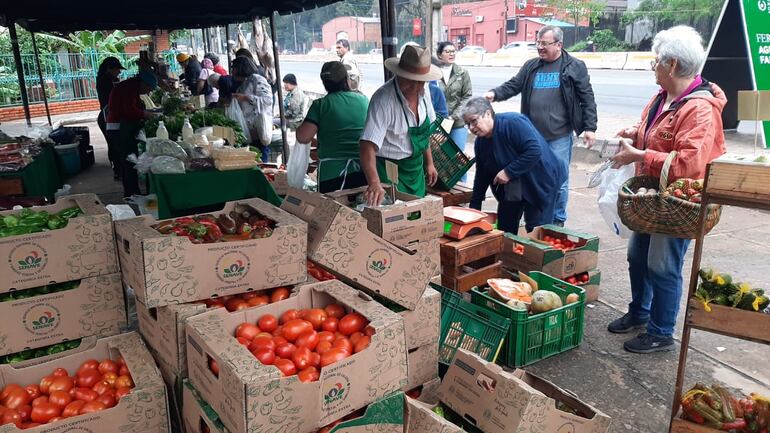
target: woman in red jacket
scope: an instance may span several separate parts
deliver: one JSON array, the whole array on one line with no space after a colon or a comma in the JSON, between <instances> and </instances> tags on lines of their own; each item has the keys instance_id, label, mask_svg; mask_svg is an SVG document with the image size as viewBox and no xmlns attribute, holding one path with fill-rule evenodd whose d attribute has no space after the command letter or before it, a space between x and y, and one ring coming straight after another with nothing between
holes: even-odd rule
<instances>
[{"instance_id":1,"label":"woman in red jacket","mask_svg":"<svg viewBox=\"0 0 770 433\"><path fill-rule=\"evenodd\" d=\"M619 136L625 139L620 150L613 158L616 167L636 162L636 174L659 177L665 160L672 151L677 151L669 172L668 181L672 182L680 178L704 179L707 164L726 152L721 114L727 101L724 93L717 85L707 81L699 75L705 56L700 35L691 27L677 26L656 34L652 47L656 57L651 65L657 82L661 88L644 109L640 122L619 132ZM628 258L632 297L628 313L608 325L608 331L615 333L627 333L639 328L647 331L624 343L625 350L636 353L648 353L674 349L673 333L679 308L683 282L682 273L683 262L690 240L675 238L666 235L634 233L628 243Z\"/></svg>"}]
</instances>

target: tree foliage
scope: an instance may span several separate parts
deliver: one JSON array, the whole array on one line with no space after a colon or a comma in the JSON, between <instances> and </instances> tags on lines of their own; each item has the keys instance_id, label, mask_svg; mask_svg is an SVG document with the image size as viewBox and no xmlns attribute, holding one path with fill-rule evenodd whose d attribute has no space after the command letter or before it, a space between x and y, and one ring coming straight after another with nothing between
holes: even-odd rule
<instances>
[{"instance_id":1,"label":"tree foliage","mask_svg":"<svg viewBox=\"0 0 770 433\"><path fill-rule=\"evenodd\" d=\"M595 24L606 7L606 0L545 0L546 5L553 8L557 11L556 17L563 17L577 27L581 22L588 21Z\"/></svg>"},{"instance_id":2,"label":"tree foliage","mask_svg":"<svg viewBox=\"0 0 770 433\"><path fill-rule=\"evenodd\" d=\"M623 18L625 23L632 23L639 20L648 19L657 24L659 23L665 26L677 24L688 24L692 26L699 20L708 19L713 19L719 15L723 2L722 0L642 0L637 9L625 13Z\"/></svg>"},{"instance_id":3,"label":"tree foliage","mask_svg":"<svg viewBox=\"0 0 770 433\"><path fill-rule=\"evenodd\" d=\"M109 53L122 53L125 47L132 43L150 39L150 35L130 36L126 36L125 32L120 30L116 30L108 34L105 34L99 31L80 31L71 33L64 37L48 34L40 34L41 38L51 41L54 45L58 45L76 52L80 52L93 51Z\"/></svg>"}]
</instances>

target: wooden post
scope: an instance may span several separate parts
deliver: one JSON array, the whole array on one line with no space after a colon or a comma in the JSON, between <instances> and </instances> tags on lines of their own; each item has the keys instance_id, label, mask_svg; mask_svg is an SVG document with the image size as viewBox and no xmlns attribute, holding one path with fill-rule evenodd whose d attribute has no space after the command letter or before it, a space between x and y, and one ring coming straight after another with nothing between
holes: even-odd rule
<instances>
[{"instance_id":1,"label":"wooden post","mask_svg":"<svg viewBox=\"0 0 770 433\"><path fill-rule=\"evenodd\" d=\"M277 15L277 12L273 12L270 17L270 22L272 43L275 66L275 80L279 83L278 90L278 98L281 127L283 162L285 165L288 161L289 151L287 137L287 128L283 104L283 89L280 84L282 79L281 76L279 58L276 42L276 26L275 19Z\"/></svg>"},{"instance_id":2,"label":"wooden post","mask_svg":"<svg viewBox=\"0 0 770 433\"><path fill-rule=\"evenodd\" d=\"M36 37L34 32L31 32L34 55L35 55L35 61L41 87L41 90L46 112L47 119L50 127L52 124L47 96L46 91L46 84L44 80L43 74L39 59L39 51L36 42Z\"/></svg>"},{"instance_id":3,"label":"wooden post","mask_svg":"<svg viewBox=\"0 0 770 433\"><path fill-rule=\"evenodd\" d=\"M232 50L229 44L230 38L230 26L229 24L225 26L226 48L228 66L227 70L230 71L232 67Z\"/></svg>"},{"instance_id":4,"label":"wooden post","mask_svg":"<svg viewBox=\"0 0 770 433\"><path fill-rule=\"evenodd\" d=\"M17 34L15 26L15 21L12 19L8 19L8 26L11 43L17 74L25 117L27 125L32 127L28 96L24 77L23 66L20 53Z\"/></svg>"}]
</instances>

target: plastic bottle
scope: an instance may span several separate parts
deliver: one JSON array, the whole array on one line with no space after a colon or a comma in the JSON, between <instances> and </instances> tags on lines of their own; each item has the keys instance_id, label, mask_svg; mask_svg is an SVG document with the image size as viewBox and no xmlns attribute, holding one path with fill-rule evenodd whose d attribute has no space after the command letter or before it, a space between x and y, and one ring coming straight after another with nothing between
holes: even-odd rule
<instances>
[{"instance_id":1,"label":"plastic bottle","mask_svg":"<svg viewBox=\"0 0 770 433\"><path fill-rule=\"evenodd\" d=\"M159 138L165 139L169 139L169 135L164 123L164 121L159 121L158 127L156 131L156 137Z\"/></svg>"},{"instance_id":2,"label":"plastic bottle","mask_svg":"<svg viewBox=\"0 0 770 433\"><path fill-rule=\"evenodd\" d=\"M194 133L193 129L191 125L188 117L185 117L184 123L182 129L182 140L187 143L193 143L194 139L193 140Z\"/></svg>"}]
</instances>

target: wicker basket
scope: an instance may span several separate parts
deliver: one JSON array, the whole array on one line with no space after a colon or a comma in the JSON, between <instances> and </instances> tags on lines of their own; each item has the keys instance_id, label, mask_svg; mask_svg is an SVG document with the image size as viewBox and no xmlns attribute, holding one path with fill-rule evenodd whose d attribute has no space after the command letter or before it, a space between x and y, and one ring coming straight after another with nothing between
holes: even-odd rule
<instances>
[{"instance_id":1,"label":"wicker basket","mask_svg":"<svg viewBox=\"0 0 770 433\"><path fill-rule=\"evenodd\" d=\"M663 234L678 238L693 239L697 237L701 205L671 196L661 194L668 185L668 173L676 152L671 152L664 163L660 178L649 176L635 176L624 183L619 192L618 199L618 213L622 222L632 231L649 234ZM708 205L704 235L708 233L719 221L721 214L721 205ZM627 193L626 190L637 191L640 187L657 189L660 193L653 195L636 195Z\"/></svg>"}]
</instances>

